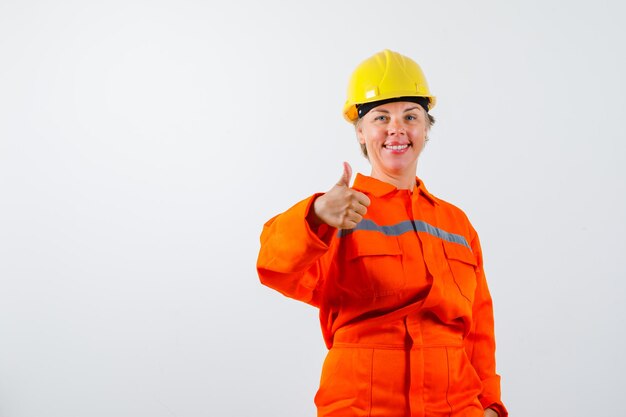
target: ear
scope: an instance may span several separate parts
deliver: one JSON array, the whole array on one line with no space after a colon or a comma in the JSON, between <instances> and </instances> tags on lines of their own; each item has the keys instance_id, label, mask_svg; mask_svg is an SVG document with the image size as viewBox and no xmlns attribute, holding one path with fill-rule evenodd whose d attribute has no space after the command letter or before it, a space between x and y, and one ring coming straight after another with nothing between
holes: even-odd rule
<instances>
[{"instance_id":1,"label":"ear","mask_svg":"<svg viewBox=\"0 0 626 417\"><path fill-rule=\"evenodd\" d=\"M365 144L365 136L364 134L361 126L360 123L358 123L355 128L357 137L358 138L358 142L363 145Z\"/></svg>"}]
</instances>

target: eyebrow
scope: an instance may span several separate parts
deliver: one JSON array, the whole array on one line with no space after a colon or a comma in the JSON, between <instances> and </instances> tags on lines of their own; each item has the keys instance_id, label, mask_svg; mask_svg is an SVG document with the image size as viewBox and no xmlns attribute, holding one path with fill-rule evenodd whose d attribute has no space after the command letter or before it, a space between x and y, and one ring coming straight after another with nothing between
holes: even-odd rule
<instances>
[{"instance_id":1,"label":"eyebrow","mask_svg":"<svg viewBox=\"0 0 626 417\"><path fill-rule=\"evenodd\" d=\"M419 109L419 106L415 106L404 110L403 112L408 112L417 109ZM374 109L371 111L376 112L389 113L389 111L388 110L380 109Z\"/></svg>"}]
</instances>

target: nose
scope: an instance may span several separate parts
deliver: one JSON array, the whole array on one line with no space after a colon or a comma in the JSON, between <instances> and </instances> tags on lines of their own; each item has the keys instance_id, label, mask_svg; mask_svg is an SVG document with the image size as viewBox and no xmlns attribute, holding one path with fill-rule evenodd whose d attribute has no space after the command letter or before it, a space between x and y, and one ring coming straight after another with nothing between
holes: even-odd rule
<instances>
[{"instance_id":1,"label":"nose","mask_svg":"<svg viewBox=\"0 0 626 417\"><path fill-rule=\"evenodd\" d=\"M388 125L388 129L389 135L404 135L406 132L405 128L401 121L395 118L392 118L389 123Z\"/></svg>"}]
</instances>

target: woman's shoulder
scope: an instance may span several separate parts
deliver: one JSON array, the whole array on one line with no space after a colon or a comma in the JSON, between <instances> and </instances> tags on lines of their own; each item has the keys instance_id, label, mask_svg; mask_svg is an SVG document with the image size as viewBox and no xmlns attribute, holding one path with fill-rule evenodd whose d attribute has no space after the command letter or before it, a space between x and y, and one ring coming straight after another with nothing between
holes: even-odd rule
<instances>
[{"instance_id":1,"label":"woman's shoulder","mask_svg":"<svg viewBox=\"0 0 626 417\"><path fill-rule=\"evenodd\" d=\"M435 196L434 198L437 203L437 206L446 211L450 213L463 218L469 221L467 216L463 209L456 205L448 201L441 198Z\"/></svg>"},{"instance_id":2,"label":"woman's shoulder","mask_svg":"<svg viewBox=\"0 0 626 417\"><path fill-rule=\"evenodd\" d=\"M461 208L454 204L435 195L426 188L423 181L417 178L417 184L421 192L433 202L435 207L440 211L448 213L454 217L457 217L469 221L466 214Z\"/></svg>"},{"instance_id":3,"label":"woman's shoulder","mask_svg":"<svg viewBox=\"0 0 626 417\"><path fill-rule=\"evenodd\" d=\"M466 235L471 238L476 233L467 215L463 209L447 200L429 193L430 196L435 204L434 205L438 220L450 226L454 229Z\"/></svg>"}]
</instances>

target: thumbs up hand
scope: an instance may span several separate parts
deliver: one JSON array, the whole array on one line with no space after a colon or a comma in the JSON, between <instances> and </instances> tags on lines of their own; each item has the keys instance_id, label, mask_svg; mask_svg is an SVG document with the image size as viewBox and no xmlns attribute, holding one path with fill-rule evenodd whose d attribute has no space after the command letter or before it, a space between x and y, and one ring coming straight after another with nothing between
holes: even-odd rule
<instances>
[{"instance_id":1,"label":"thumbs up hand","mask_svg":"<svg viewBox=\"0 0 626 417\"><path fill-rule=\"evenodd\" d=\"M363 219L371 200L364 194L350 188L350 181L352 174L352 169L348 163L345 161L343 165L344 169L342 175L338 182L326 193L318 197L313 204L313 210L311 211L309 220L318 225L324 223L332 227L340 229L353 229Z\"/></svg>"}]
</instances>

